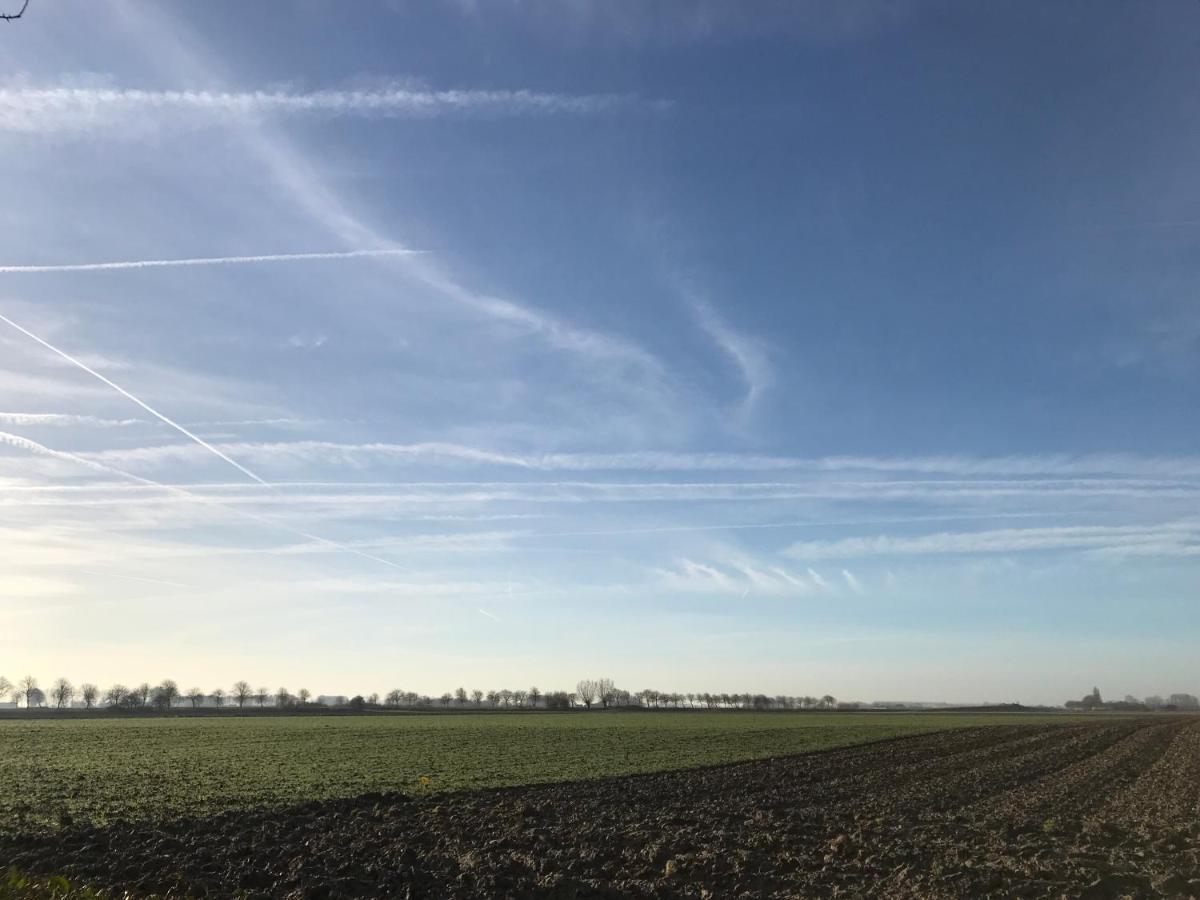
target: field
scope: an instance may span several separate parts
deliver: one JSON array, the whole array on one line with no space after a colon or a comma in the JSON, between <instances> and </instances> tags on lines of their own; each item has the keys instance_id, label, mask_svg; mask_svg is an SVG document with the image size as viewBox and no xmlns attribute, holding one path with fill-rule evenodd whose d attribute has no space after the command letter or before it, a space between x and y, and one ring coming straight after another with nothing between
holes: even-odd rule
<instances>
[{"instance_id":1,"label":"field","mask_svg":"<svg viewBox=\"0 0 1200 900\"><path fill-rule=\"evenodd\" d=\"M797 715L707 712L663 714L632 713L290 717L164 718L0 721L0 783L11 788L0 793L0 832L47 829L66 821L169 819L377 792L423 793L575 780L707 765L804 752L998 720L990 716L816 713Z\"/></svg>"},{"instance_id":2,"label":"field","mask_svg":"<svg viewBox=\"0 0 1200 900\"><path fill-rule=\"evenodd\" d=\"M74 822L36 833L0 832L0 859L31 873L56 875L134 895L286 897L602 897L773 898L823 896L920 898L1015 897L1200 897L1200 717L844 716L632 715L116 722L22 723L19 756L28 764L32 748L62 750L69 761L52 780L67 785L96 751L104 770L79 783L78 807L131 817L102 827ZM207 778L166 781L169 792L154 798L165 770L203 760ZM212 779L215 784L186 819L185 787ZM5 760L12 792L37 788ZM116 777L132 796L105 790L102 803L92 785ZM740 758L748 761L702 768L679 768ZM406 793L361 793L392 786Z\"/></svg>"}]
</instances>

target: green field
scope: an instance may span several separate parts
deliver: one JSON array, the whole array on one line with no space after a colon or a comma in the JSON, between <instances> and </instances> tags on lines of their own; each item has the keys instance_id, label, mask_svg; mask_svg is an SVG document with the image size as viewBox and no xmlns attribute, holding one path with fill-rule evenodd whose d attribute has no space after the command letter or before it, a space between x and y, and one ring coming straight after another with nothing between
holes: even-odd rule
<instances>
[{"instance_id":1,"label":"green field","mask_svg":"<svg viewBox=\"0 0 1200 900\"><path fill-rule=\"evenodd\" d=\"M383 791L426 792L560 781L688 767L818 750L955 727L1054 720L1053 716L977 714L912 714L628 713L579 714L425 715L402 716L16 720L0 721L0 829L24 831L55 827L65 815L77 822L186 816Z\"/></svg>"}]
</instances>

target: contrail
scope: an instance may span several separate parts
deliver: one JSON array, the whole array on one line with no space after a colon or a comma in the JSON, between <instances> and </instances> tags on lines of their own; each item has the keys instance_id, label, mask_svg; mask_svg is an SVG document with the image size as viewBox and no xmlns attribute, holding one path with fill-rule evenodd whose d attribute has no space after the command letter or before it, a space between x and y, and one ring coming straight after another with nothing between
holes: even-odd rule
<instances>
[{"instance_id":1,"label":"contrail","mask_svg":"<svg viewBox=\"0 0 1200 900\"><path fill-rule=\"evenodd\" d=\"M109 573L86 570L77 570L80 574L92 576L119 579L184 589L194 589L194 586L157 579L113 573Z\"/></svg>"},{"instance_id":2,"label":"contrail","mask_svg":"<svg viewBox=\"0 0 1200 900\"><path fill-rule=\"evenodd\" d=\"M502 621L500 618L489 612L479 607L478 612L483 615L498 622Z\"/></svg>"},{"instance_id":3,"label":"contrail","mask_svg":"<svg viewBox=\"0 0 1200 900\"><path fill-rule=\"evenodd\" d=\"M590 536L629 536L643 534L737 530L786 529L856 525L902 524L930 521L934 522L982 519L1037 518L1086 515L1082 512L1034 512L984 513L980 512L884 518L796 521L761 523L744 523L635 527L631 528L570 531L535 531L513 532L510 538L517 540L536 538Z\"/></svg>"},{"instance_id":4,"label":"contrail","mask_svg":"<svg viewBox=\"0 0 1200 900\"><path fill-rule=\"evenodd\" d=\"M162 421L216 456L227 462L241 473L274 491L275 487L252 472L233 458L225 455L201 437L194 434L174 420L168 418L149 404L139 400L122 387L87 365L27 329L0 313L0 321L8 324L63 359L106 384L121 395L136 403L157 419ZM127 479L131 479L145 485L151 485L205 503L214 503L209 498L204 498L178 487L172 487L153 480L94 462L72 454L66 454L60 450L52 450L31 440L0 431L0 441L62 458ZM216 503L220 508L234 511L239 515L275 528L280 528L307 540L316 541L318 544L348 553L405 571L413 571L407 567L391 561L333 541L316 534L309 534L259 516L220 503Z\"/></svg>"},{"instance_id":5,"label":"contrail","mask_svg":"<svg viewBox=\"0 0 1200 900\"><path fill-rule=\"evenodd\" d=\"M346 259L363 257L417 255L426 251L407 249L370 249L364 250L258 255L102 262L74 264L26 265L0 265L0 273L45 273L83 271L96 271L172 267L218 265L332 259Z\"/></svg>"},{"instance_id":6,"label":"contrail","mask_svg":"<svg viewBox=\"0 0 1200 900\"><path fill-rule=\"evenodd\" d=\"M63 451L53 449L24 437L0 431L0 444L5 444L36 453L71 462L102 473L137 482L144 485L154 487L187 499L219 508L261 525L266 525L319 544L403 571L413 570L392 561L289 526L270 518L258 515L176 486L165 484Z\"/></svg>"},{"instance_id":7,"label":"contrail","mask_svg":"<svg viewBox=\"0 0 1200 900\"><path fill-rule=\"evenodd\" d=\"M41 338L0 313L0 320L113 389L155 417L184 435L256 482L269 487L269 483L186 428L155 409L117 384L79 360Z\"/></svg>"}]
</instances>

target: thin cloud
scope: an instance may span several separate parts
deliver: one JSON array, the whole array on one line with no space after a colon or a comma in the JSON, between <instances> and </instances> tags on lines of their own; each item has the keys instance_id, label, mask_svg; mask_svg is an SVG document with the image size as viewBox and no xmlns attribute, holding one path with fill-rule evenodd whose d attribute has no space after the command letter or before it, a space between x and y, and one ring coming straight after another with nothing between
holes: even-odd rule
<instances>
[{"instance_id":1,"label":"thin cloud","mask_svg":"<svg viewBox=\"0 0 1200 900\"><path fill-rule=\"evenodd\" d=\"M453 302L486 317L541 337L550 345L603 368L603 382L636 386L636 392L650 405L664 412L677 408L671 401L675 394L664 366L657 357L625 338L575 325L543 310L466 286L455 274L426 255L408 255L395 260L411 278ZM395 245L356 216L336 193L330 189L308 161L292 148L291 143L254 122L241 130L247 146L297 207L337 238L354 247L379 247ZM614 379L614 372L626 377Z\"/></svg>"},{"instance_id":2,"label":"thin cloud","mask_svg":"<svg viewBox=\"0 0 1200 900\"><path fill-rule=\"evenodd\" d=\"M0 431L0 444L4 444L65 461L72 462L102 473L160 489L176 496L226 509L236 515L259 524L282 530L294 535L341 552L352 554L399 570L410 571L408 567L326 538L293 528L281 522L228 505L218 499L197 494L176 486L165 484L66 452L53 449L23 437Z\"/></svg>"},{"instance_id":3,"label":"thin cloud","mask_svg":"<svg viewBox=\"0 0 1200 900\"><path fill-rule=\"evenodd\" d=\"M653 570L659 584L664 588L686 593L711 594L729 594L738 591L743 598L753 591L756 595L781 596L812 593L817 590L828 589L828 584L818 575L810 569L807 574L797 575L777 566L768 566L738 558L718 563L699 562L689 558L681 558L672 567Z\"/></svg>"},{"instance_id":4,"label":"thin cloud","mask_svg":"<svg viewBox=\"0 0 1200 900\"><path fill-rule=\"evenodd\" d=\"M1181 521L1144 526L1072 526L1014 529L999 529L971 532L944 532L912 537L880 536L847 538L831 541L798 542L786 549L785 554L798 559L841 559L884 556L1009 553L1054 550L1118 549L1121 553L1137 547L1147 550L1161 546L1164 540L1172 547L1189 546L1200 539L1200 521Z\"/></svg>"},{"instance_id":5,"label":"thin cloud","mask_svg":"<svg viewBox=\"0 0 1200 900\"><path fill-rule=\"evenodd\" d=\"M68 362L94 377L197 444L260 484L267 485L266 481L186 428L155 409L128 391L76 358L41 338L0 313L0 320L28 337Z\"/></svg>"},{"instance_id":6,"label":"thin cloud","mask_svg":"<svg viewBox=\"0 0 1200 900\"><path fill-rule=\"evenodd\" d=\"M808 575L817 587L827 592L832 591L832 587L826 579L817 572L817 571L810 567L807 570Z\"/></svg>"},{"instance_id":7,"label":"thin cloud","mask_svg":"<svg viewBox=\"0 0 1200 900\"><path fill-rule=\"evenodd\" d=\"M771 385L774 379L773 371L765 347L761 341L735 330L726 323L709 303L697 299L692 302L698 323L720 349L738 368L746 389L741 405L742 412L747 413L752 410L764 391Z\"/></svg>"},{"instance_id":8,"label":"thin cloud","mask_svg":"<svg viewBox=\"0 0 1200 900\"><path fill-rule=\"evenodd\" d=\"M194 586L165 580L115 573L110 573L79 569L78 573L84 575L95 577L110 578L182 589L194 589Z\"/></svg>"},{"instance_id":9,"label":"thin cloud","mask_svg":"<svg viewBox=\"0 0 1200 900\"><path fill-rule=\"evenodd\" d=\"M864 587L858 578L848 569L843 569L842 574L849 588L856 593L861 595L865 593Z\"/></svg>"},{"instance_id":10,"label":"thin cloud","mask_svg":"<svg viewBox=\"0 0 1200 900\"><path fill-rule=\"evenodd\" d=\"M530 453L508 452L447 442L349 444L325 441L219 444L264 459L275 457L295 461L338 462L355 466L391 460L417 460L483 464L542 471L781 472L792 471L808 475L850 472L869 474L904 473L923 477L915 482L871 482L880 488L938 484L947 489L986 487L994 493L1008 486L1017 492L1030 486L1071 488L1082 484L1112 489L1142 487L1179 487L1165 483L1095 481L1094 476L1120 476L1139 479L1156 478L1194 479L1200 476L1200 457L1168 457L1112 455L997 457L796 457L712 452L681 453L652 451L625 453ZM185 458L191 451L183 444L115 450L113 454L145 462ZM1027 481L1034 476L1056 476L1059 481ZM968 480L931 479L925 476L952 476ZM997 480L981 481L981 476L993 476Z\"/></svg>"},{"instance_id":11,"label":"thin cloud","mask_svg":"<svg viewBox=\"0 0 1200 900\"><path fill-rule=\"evenodd\" d=\"M55 273L83 271L100 271L171 267L203 266L319 260L349 259L367 257L406 256L425 252L404 248L359 250L214 257L204 257L65 264L31 265L0 265L0 273L10 274Z\"/></svg>"},{"instance_id":12,"label":"thin cloud","mask_svg":"<svg viewBox=\"0 0 1200 900\"><path fill-rule=\"evenodd\" d=\"M116 428L144 424L142 419L109 419L88 415L35 413L0 412L0 424L12 426L86 426L104 428Z\"/></svg>"},{"instance_id":13,"label":"thin cloud","mask_svg":"<svg viewBox=\"0 0 1200 900\"><path fill-rule=\"evenodd\" d=\"M162 120L217 124L236 118L295 116L426 119L446 117L494 118L599 115L633 111L663 111L671 104L622 94L573 95L522 90L420 90L397 87L378 90L326 90L309 92L261 91L154 90L122 88L52 86L46 87L16 85L0 89L0 130L27 133L68 132L110 128L135 119L140 124Z\"/></svg>"}]
</instances>

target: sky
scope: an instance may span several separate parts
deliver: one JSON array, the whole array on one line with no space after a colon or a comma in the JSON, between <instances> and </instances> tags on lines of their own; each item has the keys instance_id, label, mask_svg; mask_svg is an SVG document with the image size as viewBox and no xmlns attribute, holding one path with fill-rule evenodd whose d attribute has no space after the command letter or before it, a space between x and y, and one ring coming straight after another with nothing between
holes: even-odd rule
<instances>
[{"instance_id":1,"label":"sky","mask_svg":"<svg viewBox=\"0 0 1200 900\"><path fill-rule=\"evenodd\" d=\"M1200 174L1200 4L1193 2L641 2L618 0L246 4L32 0L24 18L0 26L0 675L108 683L174 680L208 690L235 681L335 693L574 686L578 678L608 676L627 689L833 695L843 699L1060 702L1098 685L1107 695L1198 692L1200 553Z\"/></svg>"}]
</instances>

